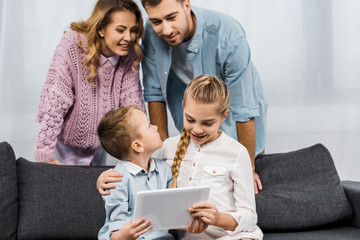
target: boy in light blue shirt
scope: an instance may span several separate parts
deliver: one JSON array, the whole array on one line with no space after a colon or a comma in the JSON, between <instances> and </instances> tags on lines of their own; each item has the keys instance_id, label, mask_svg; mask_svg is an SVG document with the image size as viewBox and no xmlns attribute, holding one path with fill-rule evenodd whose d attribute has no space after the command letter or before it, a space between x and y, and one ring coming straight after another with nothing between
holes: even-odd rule
<instances>
[{"instance_id":1,"label":"boy in light blue shirt","mask_svg":"<svg viewBox=\"0 0 360 240\"><path fill-rule=\"evenodd\" d=\"M98 239L174 239L173 236L166 231L149 231L151 228L151 222L143 218L132 220L136 195L137 191L169 188L173 179L170 166L164 161L152 158L150 157L154 151L162 147L162 142L156 126L149 124L147 117L142 110L133 105L128 107L122 107L116 110L111 110L103 117L98 126L97 132L102 146L108 153L120 161L114 170L119 173L123 174L122 182L115 182L116 188L110 190L111 194L103 197L105 204L106 214L105 225L99 230Z\"/></svg>"}]
</instances>

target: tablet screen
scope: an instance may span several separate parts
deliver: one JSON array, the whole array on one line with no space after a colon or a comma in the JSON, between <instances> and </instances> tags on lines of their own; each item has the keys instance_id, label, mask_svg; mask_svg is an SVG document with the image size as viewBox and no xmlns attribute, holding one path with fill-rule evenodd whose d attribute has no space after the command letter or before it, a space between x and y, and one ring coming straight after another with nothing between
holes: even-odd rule
<instances>
[{"instance_id":1,"label":"tablet screen","mask_svg":"<svg viewBox=\"0 0 360 240\"><path fill-rule=\"evenodd\" d=\"M141 217L151 221L152 230L160 230L182 228L187 228L188 223L192 218L187 209L194 204L200 202L204 202L208 200L210 188L209 186L198 186L194 187L190 187L166 189L143 191L139 191L136 196L134 215L133 219L135 220Z\"/></svg>"}]
</instances>

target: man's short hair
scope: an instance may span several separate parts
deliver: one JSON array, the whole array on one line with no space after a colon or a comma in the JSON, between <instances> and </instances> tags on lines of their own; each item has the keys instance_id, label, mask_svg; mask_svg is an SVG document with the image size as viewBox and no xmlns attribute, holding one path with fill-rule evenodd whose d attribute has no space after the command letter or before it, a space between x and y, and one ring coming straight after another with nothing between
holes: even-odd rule
<instances>
[{"instance_id":1,"label":"man's short hair","mask_svg":"<svg viewBox=\"0 0 360 240\"><path fill-rule=\"evenodd\" d=\"M153 6L151 7L156 6L162 2L162 0L142 0L142 4L145 9L145 5L151 6ZM184 0L175 0L179 2L184 2Z\"/></svg>"}]
</instances>

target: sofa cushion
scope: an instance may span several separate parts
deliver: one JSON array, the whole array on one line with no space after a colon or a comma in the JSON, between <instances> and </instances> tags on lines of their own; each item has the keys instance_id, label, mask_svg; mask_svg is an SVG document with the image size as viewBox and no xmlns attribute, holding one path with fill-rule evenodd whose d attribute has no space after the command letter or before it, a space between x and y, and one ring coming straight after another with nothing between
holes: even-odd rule
<instances>
[{"instance_id":1,"label":"sofa cushion","mask_svg":"<svg viewBox=\"0 0 360 240\"><path fill-rule=\"evenodd\" d=\"M256 160L256 170L260 177L263 185L263 189L260 193L256 195L256 201L259 227L266 232L268 230L286 230L311 228L342 221L351 218L352 212L351 206L342 187L330 153L322 144L317 145L299 150L286 153L272 154L260 156Z\"/></svg>"},{"instance_id":2,"label":"sofa cushion","mask_svg":"<svg viewBox=\"0 0 360 240\"><path fill-rule=\"evenodd\" d=\"M17 224L18 210L18 202L17 179L16 166L15 155L13 150L11 146L6 142L2 142L0 145L0 239L16 239Z\"/></svg>"},{"instance_id":3,"label":"sofa cushion","mask_svg":"<svg viewBox=\"0 0 360 240\"><path fill-rule=\"evenodd\" d=\"M264 240L356 240L360 239L360 229L355 227L347 226L341 226L337 227L333 227L321 229L322 228L305 231L283 232L281 233L265 233Z\"/></svg>"},{"instance_id":4,"label":"sofa cushion","mask_svg":"<svg viewBox=\"0 0 360 240\"><path fill-rule=\"evenodd\" d=\"M96 181L101 172L109 168L107 167L88 167L64 166L30 162L20 157L17 161L19 192L19 205L18 240L43 239L97 239L98 230L103 226L105 219L104 203L96 188Z\"/></svg>"}]
</instances>

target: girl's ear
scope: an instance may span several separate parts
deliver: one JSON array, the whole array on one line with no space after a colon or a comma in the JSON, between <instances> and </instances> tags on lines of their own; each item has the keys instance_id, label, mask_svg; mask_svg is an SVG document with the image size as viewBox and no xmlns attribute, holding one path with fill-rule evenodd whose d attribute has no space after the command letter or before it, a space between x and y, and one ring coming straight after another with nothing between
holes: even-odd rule
<instances>
[{"instance_id":1,"label":"girl's ear","mask_svg":"<svg viewBox=\"0 0 360 240\"><path fill-rule=\"evenodd\" d=\"M228 108L227 110L222 121L222 122L225 121L228 116L228 115L230 111Z\"/></svg>"},{"instance_id":2,"label":"girl's ear","mask_svg":"<svg viewBox=\"0 0 360 240\"><path fill-rule=\"evenodd\" d=\"M134 140L131 145L131 148L135 151L139 153L143 152L144 150L144 148L140 140Z\"/></svg>"}]
</instances>

